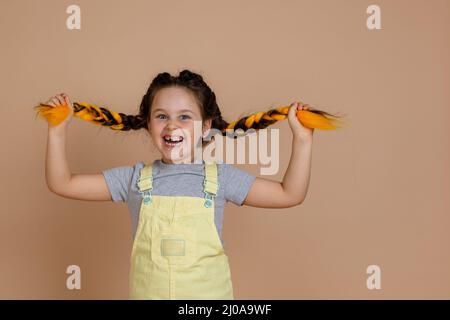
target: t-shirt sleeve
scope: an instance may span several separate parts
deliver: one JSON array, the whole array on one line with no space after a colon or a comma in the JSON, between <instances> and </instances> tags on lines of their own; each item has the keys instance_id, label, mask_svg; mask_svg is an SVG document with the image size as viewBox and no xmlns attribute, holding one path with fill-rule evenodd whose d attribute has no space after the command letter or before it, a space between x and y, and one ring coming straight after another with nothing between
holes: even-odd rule
<instances>
[{"instance_id":1,"label":"t-shirt sleeve","mask_svg":"<svg viewBox=\"0 0 450 320\"><path fill-rule=\"evenodd\" d=\"M135 168L131 166L123 166L105 170L102 173L105 178L106 183L110 192L112 200L115 202L125 202L128 200L128 196L131 185L132 176Z\"/></svg>"},{"instance_id":2,"label":"t-shirt sleeve","mask_svg":"<svg viewBox=\"0 0 450 320\"><path fill-rule=\"evenodd\" d=\"M225 199L232 202L238 206L242 206L245 199L253 183L256 178L256 176L248 172L242 170L234 166L229 164L223 163L222 168L223 177L222 181L224 189Z\"/></svg>"}]
</instances>

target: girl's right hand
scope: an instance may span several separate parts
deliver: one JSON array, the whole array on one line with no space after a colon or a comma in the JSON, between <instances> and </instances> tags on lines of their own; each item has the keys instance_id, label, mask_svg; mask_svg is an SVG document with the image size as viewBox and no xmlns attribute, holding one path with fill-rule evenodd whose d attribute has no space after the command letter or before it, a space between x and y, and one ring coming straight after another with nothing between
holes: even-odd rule
<instances>
[{"instance_id":1,"label":"girl's right hand","mask_svg":"<svg viewBox=\"0 0 450 320\"><path fill-rule=\"evenodd\" d=\"M69 113L67 117L59 124L54 128L65 128L71 120L73 117L73 107L71 103L68 95L64 93L62 93L57 95L50 98L46 103L48 105L55 107L68 106L69 108Z\"/></svg>"}]
</instances>

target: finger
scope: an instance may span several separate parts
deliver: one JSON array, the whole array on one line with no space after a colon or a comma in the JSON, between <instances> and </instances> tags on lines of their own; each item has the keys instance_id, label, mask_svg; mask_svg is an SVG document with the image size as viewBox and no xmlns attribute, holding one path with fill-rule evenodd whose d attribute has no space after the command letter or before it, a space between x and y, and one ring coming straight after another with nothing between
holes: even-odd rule
<instances>
[{"instance_id":1,"label":"finger","mask_svg":"<svg viewBox=\"0 0 450 320\"><path fill-rule=\"evenodd\" d=\"M56 98L55 104L58 106L61 106L62 104L60 100L61 99Z\"/></svg>"},{"instance_id":2,"label":"finger","mask_svg":"<svg viewBox=\"0 0 450 320\"><path fill-rule=\"evenodd\" d=\"M46 105L53 106L52 103L51 99L50 99L46 101L45 102L44 104Z\"/></svg>"},{"instance_id":3,"label":"finger","mask_svg":"<svg viewBox=\"0 0 450 320\"><path fill-rule=\"evenodd\" d=\"M70 100L69 96L65 93L61 93L61 95L64 99L64 101L69 104L70 104Z\"/></svg>"},{"instance_id":4,"label":"finger","mask_svg":"<svg viewBox=\"0 0 450 320\"><path fill-rule=\"evenodd\" d=\"M50 100L55 106L59 104L59 100L55 97L52 97Z\"/></svg>"},{"instance_id":5,"label":"finger","mask_svg":"<svg viewBox=\"0 0 450 320\"><path fill-rule=\"evenodd\" d=\"M59 94L58 98L61 103L61 105L63 105L67 104L65 99L64 96L60 95Z\"/></svg>"},{"instance_id":6,"label":"finger","mask_svg":"<svg viewBox=\"0 0 450 320\"><path fill-rule=\"evenodd\" d=\"M297 108L298 110L302 110L304 105L303 102L299 101L300 102L296 102L298 103Z\"/></svg>"},{"instance_id":7,"label":"finger","mask_svg":"<svg viewBox=\"0 0 450 320\"><path fill-rule=\"evenodd\" d=\"M297 108L296 104L293 104L290 108L288 114L289 117L292 118L296 115Z\"/></svg>"},{"instance_id":8,"label":"finger","mask_svg":"<svg viewBox=\"0 0 450 320\"><path fill-rule=\"evenodd\" d=\"M70 101L68 96L66 95L63 96L65 101L67 105L70 105Z\"/></svg>"},{"instance_id":9,"label":"finger","mask_svg":"<svg viewBox=\"0 0 450 320\"><path fill-rule=\"evenodd\" d=\"M62 95L57 95L56 97L59 102L60 105L64 105L65 103L64 97L60 96Z\"/></svg>"}]
</instances>

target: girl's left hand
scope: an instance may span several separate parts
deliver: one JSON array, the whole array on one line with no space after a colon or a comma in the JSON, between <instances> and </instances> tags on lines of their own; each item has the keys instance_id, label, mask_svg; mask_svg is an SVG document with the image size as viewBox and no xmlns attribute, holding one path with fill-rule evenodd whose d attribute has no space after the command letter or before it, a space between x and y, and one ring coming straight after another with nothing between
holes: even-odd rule
<instances>
[{"instance_id":1,"label":"girl's left hand","mask_svg":"<svg viewBox=\"0 0 450 320\"><path fill-rule=\"evenodd\" d=\"M303 110L307 110L309 109L309 105L305 105L301 102L295 102L290 105L290 107L288 115L289 124L293 133L294 137L297 137L302 140L311 139L313 134L314 129L303 126L299 120L296 115L298 111Z\"/></svg>"}]
</instances>

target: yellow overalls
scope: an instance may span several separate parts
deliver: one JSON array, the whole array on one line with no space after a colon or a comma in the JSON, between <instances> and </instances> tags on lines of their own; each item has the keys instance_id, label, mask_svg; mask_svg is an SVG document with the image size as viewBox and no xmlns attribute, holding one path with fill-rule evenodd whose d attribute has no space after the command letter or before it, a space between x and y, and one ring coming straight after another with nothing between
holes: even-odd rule
<instances>
[{"instance_id":1,"label":"yellow overalls","mask_svg":"<svg viewBox=\"0 0 450 320\"><path fill-rule=\"evenodd\" d=\"M150 163L141 169L138 187L143 199L141 206L139 220L131 255L130 282L130 299L234 299L228 258L223 249L214 221L214 198L217 194L218 189L217 168L216 163L204 163L205 169L204 191L206 197L178 196L160 196L151 194L153 187L152 165Z\"/></svg>"}]
</instances>

